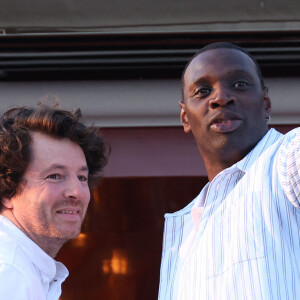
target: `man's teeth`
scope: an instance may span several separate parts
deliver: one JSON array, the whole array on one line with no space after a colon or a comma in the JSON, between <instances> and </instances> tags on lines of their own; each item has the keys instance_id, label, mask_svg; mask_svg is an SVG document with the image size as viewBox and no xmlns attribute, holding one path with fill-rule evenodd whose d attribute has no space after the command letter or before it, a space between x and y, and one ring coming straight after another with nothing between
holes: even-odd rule
<instances>
[{"instance_id":1,"label":"man's teeth","mask_svg":"<svg viewBox=\"0 0 300 300\"><path fill-rule=\"evenodd\" d=\"M58 213L71 214L75 214L78 212L76 211L63 210L59 210L61 211L58 211Z\"/></svg>"}]
</instances>

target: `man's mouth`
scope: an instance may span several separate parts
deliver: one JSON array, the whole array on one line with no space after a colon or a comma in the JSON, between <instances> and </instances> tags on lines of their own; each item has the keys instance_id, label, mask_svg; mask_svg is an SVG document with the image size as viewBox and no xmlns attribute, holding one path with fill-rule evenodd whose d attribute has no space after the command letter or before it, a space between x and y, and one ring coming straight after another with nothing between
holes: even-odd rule
<instances>
[{"instance_id":1,"label":"man's mouth","mask_svg":"<svg viewBox=\"0 0 300 300\"><path fill-rule=\"evenodd\" d=\"M215 131L223 133L235 131L242 123L242 121L234 115L233 114L227 115L219 114L211 120L210 124L210 128Z\"/></svg>"},{"instance_id":2,"label":"man's mouth","mask_svg":"<svg viewBox=\"0 0 300 300\"><path fill-rule=\"evenodd\" d=\"M78 214L79 212L79 210L58 210L57 213L64 214Z\"/></svg>"},{"instance_id":3,"label":"man's mouth","mask_svg":"<svg viewBox=\"0 0 300 300\"><path fill-rule=\"evenodd\" d=\"M56 211L56 215L61 221L65 222L76 222L81 221L82 216L81 215L81 210L79 209L75 209L75 208L73 209L61 209Z\"/></svg>"}]
</instances>

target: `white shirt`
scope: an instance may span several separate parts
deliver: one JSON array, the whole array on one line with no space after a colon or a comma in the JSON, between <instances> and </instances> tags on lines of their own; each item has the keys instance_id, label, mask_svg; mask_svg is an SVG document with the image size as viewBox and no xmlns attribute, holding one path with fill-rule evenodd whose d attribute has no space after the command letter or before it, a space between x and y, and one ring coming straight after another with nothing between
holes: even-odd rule
<instances>
[{"instance_id":1,"label":"white shirt","mask_svg":"<svg viewBox=\"0 0 300 300\"><path fill-rule=\"evenodd\" d=\"M61 263L57 262L47 254L36 244L30 239L17 227L9 220L0 215L0 299L19 300L58 300L61 294L61 283L65 280L69 273L65 266Z\"/></svg>"},{"instance_id":2,"label":"white shirt","mask_svg":"<svg viewBox=\"0 0 300 300\"><path fill-rule=\"evenodd\" d=\"M261 299L265 300L300 299L300 157L300 129L298 128L283 136L272 128L249 154L239 162L219 173L211 182L207 184L195 200L179 212L165 215L165 226L161 267L159 300L234 299ZM199 209L204 203L203 212L199 212L197 221L197 212L191 213L192 209Z\"/></svg>"}]
</instances>

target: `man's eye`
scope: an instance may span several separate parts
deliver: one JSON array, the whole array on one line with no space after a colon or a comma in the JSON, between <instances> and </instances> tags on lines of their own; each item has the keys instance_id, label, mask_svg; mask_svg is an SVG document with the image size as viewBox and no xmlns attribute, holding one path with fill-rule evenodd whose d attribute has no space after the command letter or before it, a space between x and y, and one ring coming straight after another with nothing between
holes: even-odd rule
<instances>
[{"instance_id":1,"label":"man's eye","mask_svg":"<svg viewBox=\"0 0 300 300\"><path fill-rule=\"evenodd\" d=\"M212 89L206 88L202 88L198 89L195 93L195 95L206 96L209 94L210 94L211 90Z\"/></svg>"},{"instance_id":2,"label":"man's eye","mask_svg":"<svg viewBox=\"0 0 300 300\"><path fill-rule=\"evenodd\" d=\"M62 179L63 176L59 174L51 174L46 177L49 179L57 180Z\"/></svg>"},{"instance_id":3,"label":"man's eye","mask_svg":"<svg viewBox=\"0 0 300 300\"><path fill-rule=\"evenodd\" d=\"M240 89L243 88L247 87L249 84L245 82L239 81L237 82L235 82L233 86L236 88Z\"/></svg>"},{"instance_id":4,"label":"man's eye","mask_svg":"<svg viewBox=\"0 0 300 300\"><path fill-rule=\"evenodd\" d=\"M87 182L88 180L89 179L85 176L78 176L78 179L83 182Z\"/></svg>"}]
</instances>

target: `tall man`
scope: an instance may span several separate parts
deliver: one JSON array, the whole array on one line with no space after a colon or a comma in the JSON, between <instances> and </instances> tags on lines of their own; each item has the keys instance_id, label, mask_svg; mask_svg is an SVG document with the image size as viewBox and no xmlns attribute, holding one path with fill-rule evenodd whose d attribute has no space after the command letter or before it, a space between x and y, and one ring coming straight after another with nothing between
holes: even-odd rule
<instances>
[{"instance_id":1,"label":"tall man","mask_svg":"<svg viewBox=\"0 0 300 300\"><path fill-rule=\"evenodd\" d=\"M0 295L0 299L25 300L57 300L61 293L61 285L68 275L67 267L53 259L64 243L78 236L90 199L90 184L94 183L100 178L102 169L106 162L106 153L104 143L96 128L87 127L79 121L80 111L74 113L44 106L37 108L31 108L23 107L11 109L4 114L0 121Z\"/></svg>"},{"instance_id":2,"label":"tall man","mask_svg":"<svg viewBox=\"0 0 300 300\"><path fill-rule=\"evenodd\" d=\"M181 120L185 132L193 134L206 167L209 181L194 201L180 211L173 214L166 214L159 296L159 300L232 299L270 299L300 299L300 128L296 129L283 136L274 129L268 130L267 124L270 117L271 102L258 65L252 56L244 50L232 44L226 43L217 43L206 46L189 62L183 75L183 98L180 103L181 111Z\"/></svg>"}]
</instances>

